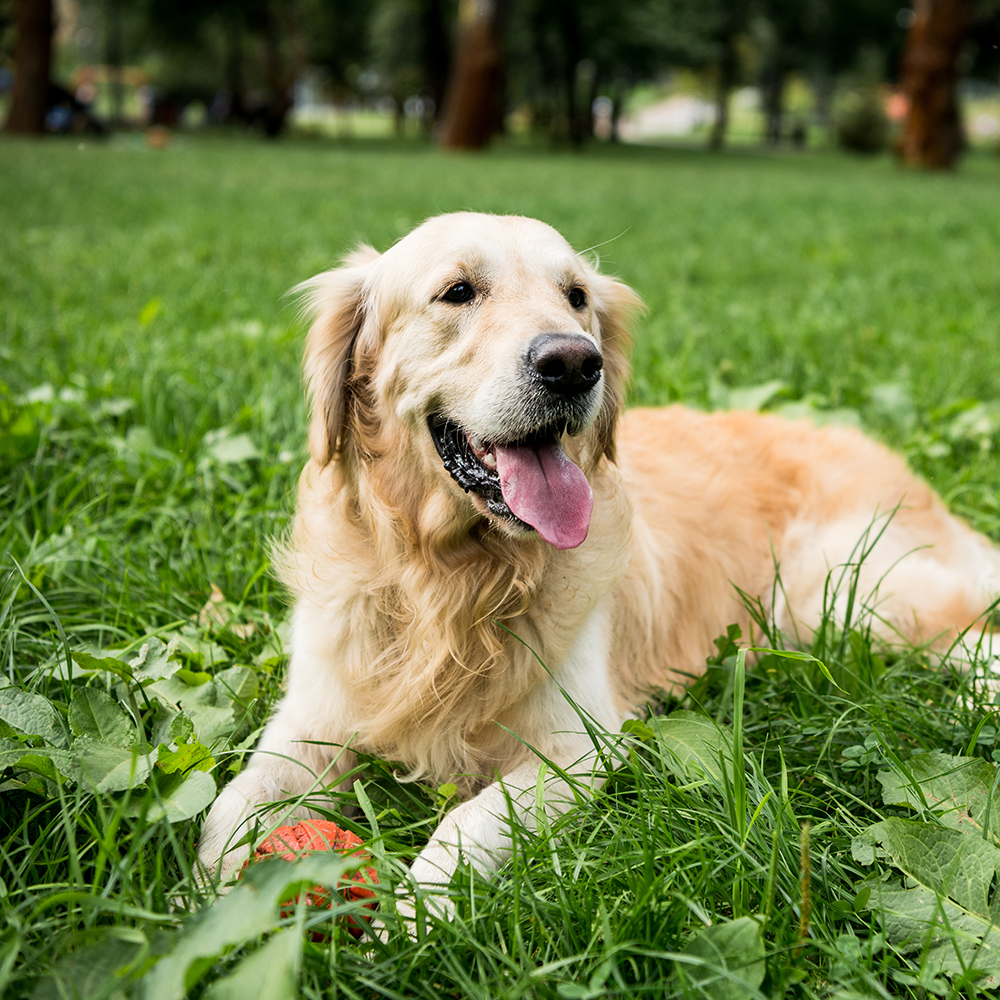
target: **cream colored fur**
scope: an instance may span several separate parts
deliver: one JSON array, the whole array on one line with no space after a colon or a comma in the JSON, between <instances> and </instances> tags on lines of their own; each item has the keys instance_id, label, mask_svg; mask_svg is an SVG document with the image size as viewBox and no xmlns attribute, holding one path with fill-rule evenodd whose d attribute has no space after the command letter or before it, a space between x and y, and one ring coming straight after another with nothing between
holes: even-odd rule
<instances>
[{"instance_id":1,"label":"cream colored fur","mask_svg":"<svg viewBox=\"0 0 1000 1000\"><path fill-rule=\"evenodd\" d=\"M732 621L751 627L735 587L760 599L786 634L804 641L819 618L828 573L852 559L862 535L882 533L861 570L861 590L876 607L878 631L889 641L946 644L977 620L1000 589L1000 553L957 519L900 459L852 429L822 429L749 413L703 414L676 407L619 414L627 374L628 322L639 301L627 287L598 273L546 225L529 219L460 213L431 219L382 255L365 247L305 286L315 319L306 346L305 368L312 403L311 458L301 477L293 534L279 555L280 573L295 599L287 692L249 764L215 802L202 834L200 857L207 870L227 879L246 857L246 847L231 849L259 815L265 826L283 813L265 807L335 782L353 765L352 747L399 760L414 777L457 782L467 800L448 815L412 868L418 886L448 881L461 852L487 873L503 863L509 849L506 792L523 820L532 824L539 765L526 743L569 772L590 770L594 747L560 687L601 725L614 732L651 689L679 689L702 669L715 637ZM552 331L581 335L601 349L605 367L582 433L563 441L567 452L588 475L596 499L589 534L582 546L562 551L489 515L482 500L458 487L445 470L426 427L427 414L440 411L486 440L513 440L528 434L522 360L533 337ZM545 784L548 810L565 809L572 793L551 776ZM482 293L464 305L441 300L442 292L462 280ZM579 287L589 298L583 310L570 306L567 291ZM774 585L777 561L783 590Z\"/></svg>"}]
</instances>

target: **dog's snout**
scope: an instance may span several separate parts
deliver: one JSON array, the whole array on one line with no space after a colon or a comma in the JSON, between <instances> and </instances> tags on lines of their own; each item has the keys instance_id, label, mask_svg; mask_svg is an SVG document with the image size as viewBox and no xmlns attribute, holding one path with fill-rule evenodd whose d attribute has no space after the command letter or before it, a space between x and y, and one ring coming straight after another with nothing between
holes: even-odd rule
<instances>
[{"instance_id":1,"label":"dog's snout","mask_svg":"<svg viewBox=\"0 0 1000 1000\"><path fill-rule=\"evenodd\" d=\"M527 361L532 374L553 392L568 396L581 394L597 384L604 363L600 350L585 336L574 334L547 333L538 336L531 342L527 354Z\"/></svg>"}]
</instances>

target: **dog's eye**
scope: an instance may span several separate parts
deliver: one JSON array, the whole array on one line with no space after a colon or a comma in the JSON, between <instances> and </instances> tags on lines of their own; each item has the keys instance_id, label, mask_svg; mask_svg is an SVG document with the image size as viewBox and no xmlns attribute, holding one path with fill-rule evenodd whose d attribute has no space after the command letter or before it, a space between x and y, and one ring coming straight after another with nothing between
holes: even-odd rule
<instances>
[{"instance_id":1,"label":"dog's eye","mask_svg":"<svg viewBox=\"0 0 1000 1000\"><path fill-rule=\"evenodd\" d=\"M583 289L577 287L570 289L567 296L570 305L575 309L580 309L587 305L587 296Z\"/></svg>"},{"instance_id":2,"label":"dog's eye","mask_svg":"<svg viewBox=\"0 0 1000 1000\"><path fill-rule=\"evenodd\" d=\"M445 301L452 303L464 303L470 301L475 295L475 289L469 282L458 282L445 291L441 297Z\"/></svg>"}]
</instances>

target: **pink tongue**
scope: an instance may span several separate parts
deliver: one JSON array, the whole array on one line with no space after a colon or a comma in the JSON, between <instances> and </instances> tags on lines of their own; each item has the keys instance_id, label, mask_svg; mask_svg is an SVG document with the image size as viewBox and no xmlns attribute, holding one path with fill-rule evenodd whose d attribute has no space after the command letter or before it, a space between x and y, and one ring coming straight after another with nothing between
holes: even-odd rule
<instances>
[{"instance_id":1,"label":"pink tongue","mask_svg":"<svg viewBox=\"0 0 1000 1000\"><path fill-rule=\"evenodd\" d=\"M559 443L553 442L536 448L519 446L496 446L494 450L504 501L516 516L536 529L543 539L559 549L573 548L581 544L587 536L593 505L593 494L585 475L566 455Z\"/></svg>"}]
</instances>

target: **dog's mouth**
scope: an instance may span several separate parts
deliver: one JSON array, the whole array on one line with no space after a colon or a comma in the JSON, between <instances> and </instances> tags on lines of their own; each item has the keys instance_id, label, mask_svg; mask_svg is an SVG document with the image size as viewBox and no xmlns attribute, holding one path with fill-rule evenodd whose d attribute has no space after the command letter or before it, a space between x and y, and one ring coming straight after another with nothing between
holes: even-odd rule
<instances>
[{"instance_id":1,"label":"dog's mouth","mask_svg":"<svg viewBox=\"0 0 1000 1000\"><path fill-rule=\"evenodd\" d=\"M430 434L445 468L460 487L483 498L490 514L504 521L536 531L543 539L559 549L575 548L587 537L593 505L593 494L583 471L568 458L561 444L562 427L548 426L520 440L503 443L486 442L440 414L428 417Z\"/></svg>"}]
</instances>

